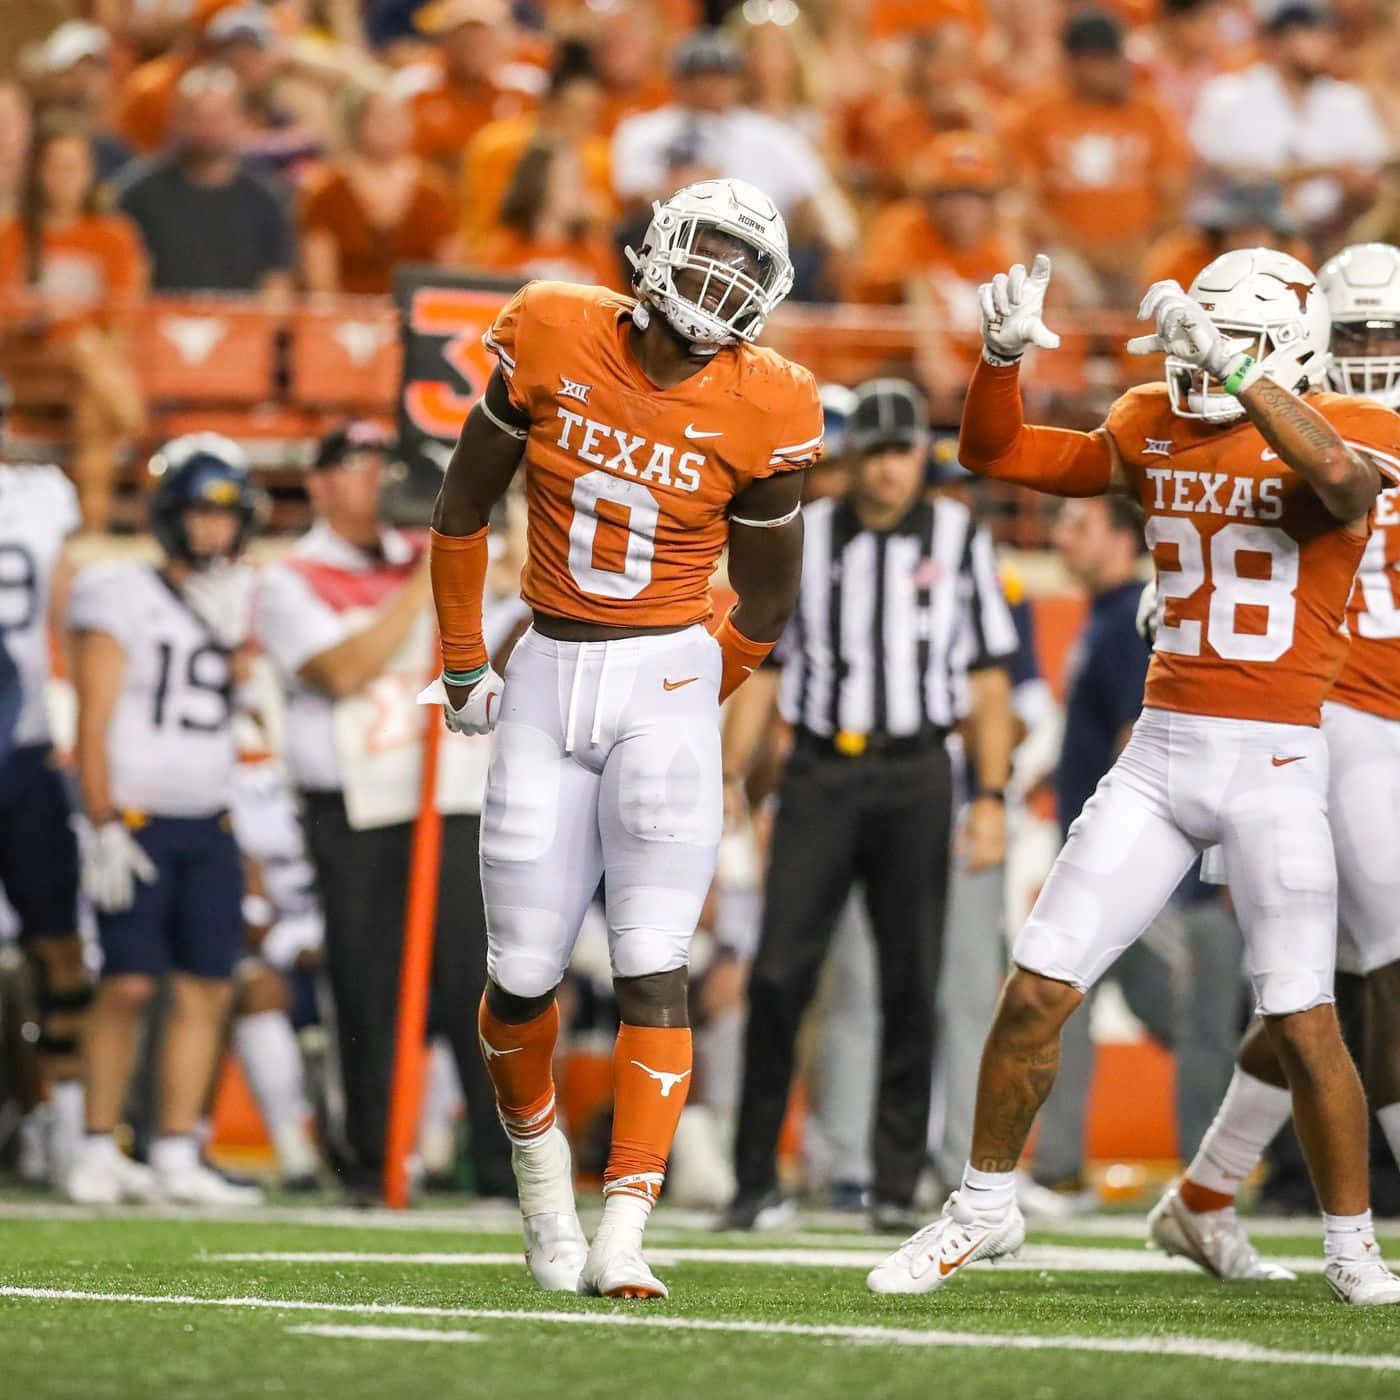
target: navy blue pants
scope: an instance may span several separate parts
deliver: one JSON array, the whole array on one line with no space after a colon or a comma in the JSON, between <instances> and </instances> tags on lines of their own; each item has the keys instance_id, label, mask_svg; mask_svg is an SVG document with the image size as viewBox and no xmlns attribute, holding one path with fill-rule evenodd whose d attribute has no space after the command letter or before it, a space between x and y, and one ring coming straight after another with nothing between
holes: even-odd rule
<instances>
[{"instance_id":1,"label":"navy blue pants","mask_svg":"<svg viewBox=\"0 0 1400 1400\"><path fill-rule=\"evenodd\" d=\"M77 840L69 823L70 807L67 786L49 744L13 748L0 765L0 886L19 917L21 939L56 937L75 933L78 923L79 866Z\"/></svg>"},{"instance_id":2,"label":"navy blue pants","mask_svg":"<svg viewBox=\"0 0 1400 1400\"><path fill-rule=\"evenodd\" d=\"M154 884L135 881L135 901L129 909L116 914L99 914L98 923L104 977L126 974L161 975L169 969L208 979L229 979L243 949L243 864L227 815L197 818L150 817L132 833L158 870Z\"/></svg>"}]
</instances>

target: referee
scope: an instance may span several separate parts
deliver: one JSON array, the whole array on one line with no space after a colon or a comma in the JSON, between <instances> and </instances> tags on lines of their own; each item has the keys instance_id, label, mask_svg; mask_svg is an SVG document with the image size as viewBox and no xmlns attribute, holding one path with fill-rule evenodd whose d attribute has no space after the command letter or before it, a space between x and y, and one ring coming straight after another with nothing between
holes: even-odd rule
<instances>
[{"instance_id":1,"label":"referee","mask_svg":"<svg viewBox=\"0 0 1400 1400\"><path fill-rule=\"evenodd\" d=\"M795 1041L840 913L854 885L861 885L877 949L882 1026L873 1143L873 1223L879 1229L912 1230L914 1191L925 1157L935 1032L934 1000L943 928L952 802L947 735L965 716L984 787L968 818L968 861L977 867L1001 862L1004 850L1002 791L1008 775L1012 735L1008 675L1001 662L1017 650L1016 632L999 583L991 542L961 503L925 496L926 407L919 389L902 379L876 379L859 387L852 422L853 465L845 494L806 505L804 559L798 608L780 647L783 673L761 672L745 690L767 687L793 731L793 747L781 782L759 945L751 972L743 1086L736 1141L737 1194L722 1225L745 1230L781 1219L787 1208L777 1182L776 1152L792 1079ZM726 782L742 786L751 755L726 752Z\"/></svg>"}]
</instances>

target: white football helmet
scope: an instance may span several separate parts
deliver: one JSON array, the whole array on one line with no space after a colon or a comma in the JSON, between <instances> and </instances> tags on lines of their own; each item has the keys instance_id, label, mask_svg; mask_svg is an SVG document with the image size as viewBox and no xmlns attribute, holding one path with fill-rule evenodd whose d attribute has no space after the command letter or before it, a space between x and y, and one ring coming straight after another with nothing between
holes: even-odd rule
<instances>
[{"instance_id":1,"label":"white football helmet","mask_svg":"<svg viewBox=\"0 0 1400 1400\"><path fill-rule=\"evenodd\" d=\"M773 201L755 186L736 179L715 179L688 185L655 205L640 255L627 248L638 298L656 309L679 336L697 346L718 348L739 340L754 342L772 312L792 288L793 275L784 220ZM740 244L753 255L756 275L696 246L707 232ZM682 291L677 285L677 276L688 271L697 274Z\"/></svg>"},{"instance_id":2,"label":"white football helmet","mask_svg":"<svg viewBox=\"0 0 1400 1400\"><path fill-rule=\"evenodd\" d=\"M1209 263L1194 279L1187 294L1201 305L1232 349L1253 355L1263 373L1287 389L1301 393L1325 383L1331 322L1326 300L1312 272L1299 260L1274 249L1256 248L1227 252ZM1243 406L1202 369L1174 356L1166 357L1166 376L1172 410L1181 417L1217 422L1229 421L1244 416Z\"/></svg>"},{"instance_id":3,"label":"white football helmet","mask_svg":"<svg viewBox=\"0 0 1400 1400\"><path fill-rule=\"evenodd\" d=\"M1331 258L1319 271L1319 283L1326 298L1332 323L1332 354L1328 379L1336 391L1373 399L1393 409L1400 408L1400 248L1375 242L1352 245Z\"/></svg>"}]
</instances>

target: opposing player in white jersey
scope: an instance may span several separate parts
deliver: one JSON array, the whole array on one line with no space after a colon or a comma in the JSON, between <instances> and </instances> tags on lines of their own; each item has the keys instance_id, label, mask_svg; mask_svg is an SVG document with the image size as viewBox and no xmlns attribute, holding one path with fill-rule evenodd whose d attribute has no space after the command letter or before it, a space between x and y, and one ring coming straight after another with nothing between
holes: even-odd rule
<instances>
[{"instance_id":1,"label":"opposing player in white jersey","mask_svg":"<svg viewBox=\"0 0 1400 1400\"><path fill-rule=\"evenodd\" d=\"M47 702L50 673L50 622L59 614L68 579L65 540L81 523L74 487L57 466L0 464L0 886L18 915L20 941L33 973L38 1015L37 1059L51 1098L32 1112L24 1130L37 1141L39 1167L61 1174L81 1132L80 1038L83 1016L93 996L78 934L78 854L66 784L54 757ZM0 379L0 433L8 393Z\"/></svg>"},{"instance_id":2,"label":"opposing player in white jersey","mask_svg":"<svg viewBox=\"0 0 1400 1400\"><path fill-rule=\"evenodd\" d=\"M86 1135L66 1182L70 1198L90 1204L159 1197L192 1203L241 1204L259 1199L256 1189L234 1186L201 1164L195 1130L222 1041L232 990L232 973L243 946L243 870L229 817L235 749L231 723L235 653L245 636L249 574L234 562L255 519L255 491L238 445L214 434L196 434L172 441L151 463L157 478L149 511L162 556L158 564L134 561L95 566L77 575L69 606L78 707L77 758L81 793L93 831L83 868L84 886L97 907L103 966L85 1041ZM170 1001L160 1059L161 1121L148 1168L125 1158L112 1137L122 1109L146 1007L168 973Z\"/></svg>"},{"instance_id":3,"label":"opposing player in white jersey","mask_svg":"<svg viewBox=\"0 0 1400 1400\"><path fill-rule=\"evenodd\" d=\"M1400 1163L1400 866L1394 851L1400 832L1400 603L1396 576L1400 566L1400 486L1380 494L1348 611L1349 653L1321 713L1329 757L1328 805L1338 877L1338 969L1365 977L1365 1034L1362 1070L1368 1097L1393 1155ZM1282 1066L1262 1025L1255 1024L1243 1043L1226 1097L1182 1180L1170 1187L1148 1218L1151 1239L1169 1253L1187 1257L1222 1279L1290 1278L1291 1273L1257 1255L1233 1208L1237 1191L1292 1111ZM1333 389L1400 410L1400 249L1375 243L1350 246L1330 260L1318 274L1332 321L1330 380Z\"/></svg>"}]
</instances>

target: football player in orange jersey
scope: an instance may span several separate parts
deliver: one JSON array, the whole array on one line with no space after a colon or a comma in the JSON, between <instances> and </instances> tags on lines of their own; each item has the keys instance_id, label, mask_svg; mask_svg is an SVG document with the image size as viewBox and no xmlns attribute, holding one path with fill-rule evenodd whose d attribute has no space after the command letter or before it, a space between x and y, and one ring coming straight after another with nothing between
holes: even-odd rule
<instances>
[{"instance_id":1,"label":"football player in orange jersey","mask_svg":"<svg viewBox=\"0 0 1400 1400\"><path fill-rule=\"evenodd\" d=\"M771 650L795 603L800 574L802 473L821 453L822 411L812 375L752 343L793 282L783 219L764 193L738 180L691 184L657 205L634 269L635 300L600 288L530 282L500 314L484 341L499 363L460 435L435 512L431 557L449 728L496 734L482 820L481 867L488 926L488 981L479 1021L481 1043L513 1152L529 1265L541 1287L632 1298L667 1296L642 1256L643 1229L658 1192L693 1066L686 1002L688 946L713 874L723 815L718 705ZM602 880L621 1023L614 1055L614 1119L601 1225L589 1250L575 1213L568 1145L556 1122L551 1064L559 1021L555 1000L582 916ZM529 550L521 588L534 622L512 654L503 683L492 670L480 636L487 517L524 460ZM725 545L737 605L708 633L709 579Z\"/></svg>"},{"instance_id":2,"label":"football player in orange jersey","mask_svg":"<svg viewBox=\"0 0 1400 1400\"><path fill-rule=\"evenodd\" d=\"M959 460L982 475L1068 496L1127 490L1141 503L1158 578L1157 634L1142 713L1123 752L1073 826L1013 951L1014 964L983 1051L971 1159L943 1214L872 1271L867 1282L876 1293L927 1292L976 1260L1013 1253L1025 1238L1013 1173L1036 1113L1054 1081L1061 1027L1102 972L1142 933L1204 847L1224 847L1256 1001L1291 1087L1298 1132L1325 1215L1325 1277L1337 1297L1354 1304L1400 1303L1400 1282L1379 1259L1370 1219L1365 1098L1339 1032L1333 1002L1337 884L1327 812L1327 749L1318 726L1324 699L1344 660L1346 607L1383 476L1399 481L1400 419L1379 405L1323 392L1330 326L1325 298L1308 268L1285 254L1255 248L1227 253L1197 275L1188 297L1175 282L1154 283L1139 311L1157 330L1128 343L1138 353L1166 351L1166 381L1133 389L1116 401L1103 427L1089 434L1023 424L1018 365L1026 346L1056 344L1041 315L1051 267L1044 256L982 287L984 353L972 379L962 421Z\"/></svg>"},{"instance_id":3,"label":"football player in orange jersey","mask_svg":"<svg viewBox=\"0 0 1400 1400\"><path fill-rule=\"evenodd\" d=\"M1346 662L1322 710L1322 730L1329 752L1328 805L1338 876L1338 966L1365 979L1364 1077L1371 1104L1396 1160L1400 1162L1400 898L1400 868L1391 855L1400 807L1400 606L1393 581L1400 558L1400 489L1381 494L1346 616L1351 641ZM1292 1278L1288 1271L1259 1257L1233 1209L1236 1192L1292 1111L1283 1065L1264 1026L1256 1023L1241 1046L1234 1075L1220 1109L1181 1181L1171 1187L1149 1215L1149 1237L1169 1253L1185 1256L1220 1278ZM1345 248L1318 274L1332 320L1331 386L1338 391L1372 400L1392 410L1400 408L1400 250L1380 243Z\"/></svg>"}]
</instances>

